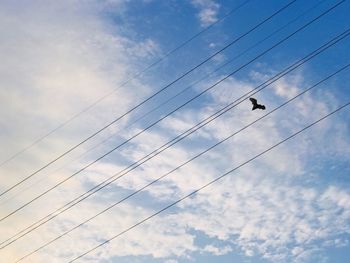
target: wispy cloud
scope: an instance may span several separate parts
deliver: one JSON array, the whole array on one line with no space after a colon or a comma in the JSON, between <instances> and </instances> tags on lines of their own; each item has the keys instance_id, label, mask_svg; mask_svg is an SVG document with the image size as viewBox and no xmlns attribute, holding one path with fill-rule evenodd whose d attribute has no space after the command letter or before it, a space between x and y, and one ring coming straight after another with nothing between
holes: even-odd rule
<instances>
[{"instance_id":1,"label":"wispy cloud","mask_svg":"<svg viewBox=\"0 0 350 263\"><path fill-rule=\"evenodd\" d=\"M308 178L309 162L313 160L313 152L308 150L311 145L326 159L327 152L320 150L326 146L320 141L340 139L346 146L348 139L335 117L324 125L314 127L312 132L272 152L248 166L241 169L212 187L179 205L178 209L170 215L162 215L112 243L98 253L106 258L116 255L144 255L151 249L153 256L157 258L170 257L186 257L197 251L205 251L214 255L229 253L233 247L238 248L245 256L260 256L274 262L293 262L306 261L322 251L326 246L348 243L342 236L349 233L349 221L350 195L347 190L335 185L323 186L306 185L300 178ZM146 194L150 207L158 203L150 197L156 198L160 204L168 202L184 195L193 190L232 167L239 164L290 133L289 128L292 123L296 129L316 117L309 114L307 118L302 112L289 113L287 126L283 124L288 110L284 110L258 125L247 130L228 143L197 161L176 172L158 184L147 189ZM171 169L200 151L202 147L191 147L184 143L168 151L164 154L116 182L117 187L131 190L135 190ZM83 234L85 241L93 238L96 242L117 232L152 213L153 209L149 210L126 205L121 207L91 223L91 231L75 233L77 241ZM222 138L256 117L250 110L248 102L204 130L211 135L209 141ZM166 137L172 138L163 128L153 132L146 133L127 149L125 157L135 160L164 142ZM209 244L202 247L194 244L195 237L191 230L201 231L209 240L216 240L224 242L223 246L215 247ZM250 83L242 83L233 79L222 89L234 88L244 91L249 87ZM273 87L266 93L260 94L261 100L273 96L282 96L278 87ZM301 82L288 84L288 79L283 79L281 85L294 85L299 92L303 86ZM306 95L295 103L306 107L310 95ZM95 172L102 173L108 171L102 166L95 166ZM319 102L326 111L332 106L320 99ZM213 93L213 104L223 103L223 98L217 99ZM200 134L191 139L207 140ZM100 225L111 225L110 231ZM86 205L86 211L96 211ZM188 115L184 112L181 116L192 116L191 110ZM224 89L216 94L224 96ZM269 109L275 104L269 100ZM159 244L153 248L148 243ZM332 135L335 126L339 130ZM80 214L74 220L82 220ZM152 142L153 147L148 147L148 142ZM113 165L109 164L108 170L112 170ZM115 166L116 171L122 167ZM174 124L179 122L173 118ZM175 242L171 241L175 234ZM164 244L171 244L171 248Z\"/></svg>"},{"instance_id":2,"label":"wispy cloud","mask_svg":"<svg viewBox=\"0 0 350 263\"><path fill-rule=\"evenodd\" d=\"M333 117L304 134L244 167L211 187L106 245L85 258L85 262L95 262L121 256L151 256L169 263L181 262L183 258L189 259L198 253L217 256L238 252L248 257L257 256L273 262L310 262L326 248L348 246L347 236L350 232L350 194L347 188L332 183L322 184L322 179L333 174L314 173L313 166L323 167L330 154L349 162L349 130L342 117ZM86 3L61 1L55 3L55 7L32 5L20 12L11 4L3 4L0 30L8 37L0 48L0 52L7 66L1 68L8 90L1 93L8 99L4 100L1 123L8 130L0 138L5 148L18 148L75 112L114 87L133 71L138 70L134 62L138 59L147 60L162 52L156 41L149 38L140 43L119 34L97 10L103 9L98 0ZM329 91L320 90L304 96L205 155L175 172L137 196L123 203L30 257L29 262L63 262L82 253L150 215L166 204L177 199L241 163L334 108L339 100ZM252 71L250 81L231 78L208 94L203 108L188 108L167 119L154 129L145 132L109 158L98 163L76 178L27 208L9 220L0 223L0 231L4 237L8 237L82 193L142 157L226 104L254 87L256 83L267 77L266 72ZM152 181L265 113L252 111L248 100L214 122L116 182L111 186L92 197L0 252L1 259L11 261L20 257L102 210L131 192ZM23 167L11 165L3 169L1 186L5 187L12 183L6 175L11 174L13 182L53 156L71 142L88 134L150 91L148 84L137 81L108 100L97 110L24 157ZM269 110L299 92L308 85L303 73L299 72L281 80L256 96ZM193 0L193 4L200 10L199 16L202 26L215 21L220 6L213 1ZM68 176L94 157L92 155L35 185L38 192ZM4 214L36 195L29 190L1 207ZM126 133L120 132L112 142L100 148L101 152L123 138L140 131L140 127L133 127ZM125 8L124 1L102 2L116 7ZM205 237L202 243L197 242L197 232ZM36 129L26 129L34 123L38 124ZM129 122L127 118L121 127Z\"/></svg>"},{"instance_id":3,"label":"wispy cloud","mask_svg":"<svg viewBox=\"0 0 350 263\"><path fill-rule=\"evenodd\" d=\"M2 85L8 88L0 90L2 99L1 126L7 130L0 138L2 145L9 151L0 151L2 160L27 145L35 139L48 132L107 93L112 91L129 76L139 70L135 62L140 63L138 59L148 59L156 55L159 50L156 43L152 39L133 41L118 33L117 26L112 27L105 18L103 12L104 2L100 4L94 1L69 3L65 1L44 6L38 2L34 2L30 5L20 8L14 3L6 2L2 3L1 13L1 34L8 37L3 38L0 52L6 67L1 66L2 80ZM32 149L35 154L25 155L19 163L24 162L28 170L20 172L18 166L12 168L20 174L27 173L30 168L34 169L37 163L45 162L81 138L85 137L126 109L135 100L147 93L149 89L136 80L129 83L129 87L137 87L137 93L131 89L121 89L95 107L93 114L86 114L77 121L69 124L66 128ZM121 93L123 99L118 99Z\"/></svg>"},{"instance_id":4,"label":"wispy cloud","mask_svg":"<svg viewBox=\"0 0 350 263\"><path fill-rule=\"evenodd\" d=\"M220 5L213 0L191 0L191 2L199 11L198 16L200 23L202 27L205 27L217 21L218 20L217 16L220 8Z\"/></svg>"}]
</instances>

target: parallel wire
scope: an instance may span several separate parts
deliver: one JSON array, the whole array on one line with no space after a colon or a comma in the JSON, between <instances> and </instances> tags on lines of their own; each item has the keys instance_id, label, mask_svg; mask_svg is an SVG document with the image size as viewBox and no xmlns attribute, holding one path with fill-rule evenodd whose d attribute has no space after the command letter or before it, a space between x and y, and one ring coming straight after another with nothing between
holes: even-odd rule
<instances>
[{"instance_id":1,"label":"parallel wire","mask_svg":"<svg viewBox=\"0 0 350 263\"><path fill-rule=\"evenodd\" d=\"M60 185L69 180L92 165L126 144L130 141L143 133L177 111L193 101L213 88L231 76L247 66L281 44L285 41L290 38L316 21L325 15L344 2L346 0L342 0L321 14L304 25L266 50L228 75L222 79L206 89L201 92L194 97L189 100L176 108L172 111L151 124L125 141L104 154L79 170L47 190L42 193L21 206L0 219L0 222L4 220L22 209L35 201L47 193L58 187Z\"/></svg>"},{"instance_id":2,"label":"parallel wire","mask_svg":"<svg viewBox=\"0 0 350 263\"><path fill-rule=\"evenodd\" d=\"M222 115L244 101L248 97L254 95L295 69L321 53L330 47L334 45L346 37L350 34L350 28L308 55L294 63L279 73L242 96L215 113L211 115L196 125L176 137L126 168L120 171L114 175L68 203L31 225L1 243L0 245L4 245L0 249L4 248L36 229L47 222L50 221L62 213L84 200L90 196L138 167L147 161L153 158L172 146L190 135L196 131Z\"/></svg>"},{"instance_id":3,"label":"parallel wire","mask_svg":"<svg viewBox=\"0 0 350 263\"><path fill-rule=\"evenodd\" d=\"M231 42L195 66L176 79L165 86L158 91L127 111L123 114L105 126L86 138L84 140L72 147L68 150L37 170L15 184L0 194L0 196L5 194L22 183L26 181L50 165L63 157L98 134L112 125L144 104L153 98L167 89L172 85L186 76L210 60L217 55L225 50L244 37L284 10L298 0L293 0L287 4L277 11L262 21L242 35ZM336 5L338 5L346 0L343 0Z\"/></svg>"},{"instance_id":4,"label":"parallel wire","mask_svg":"<svg viewBox=\"0 0 350 263\"><path fill-rule=\"evenodd\" d=\"M165 174L161 176L137 190L115 203L104 209L95 215L86 220L67 231L63 233L57 237L47 242L38 248L22 257L18 262L30 256L51 244L66 235L78 228L82 226L91 221L100 215L104 213L130 198L140 192L159 181L193 161L218 146L230 139L239 133L243 131L266 117L288 104L304 94L336 75L342 71L350 67L350 64L347 65L338 70L310 87L306 89L292 98L283 103L269 112L247 125L218 142L213 145L202 152L193 157L188 160Z\"/></svg>"},{"instance_id":5,"label":"parallel wire","mask_svg":"<svg viewBox=\"0 0 350 263\"><path fill-rule=\"evenodd\" d=\"M154 62L152 63L142 70L136 73L117 87L110 92L101 97L90 105L79 112L72 116L68 119L46 134L32 142L32 143L28 145L5 160L0 163L0 167L14 159L21 154L34 146L58 130L62 128L75 119L95 106L102 101L133 80L136 79L158 64L163 61L168 57L185 46L193 40L201 35L217 24L221 22L228 17L237 11L252 0L247 0L243 2L243 3L232 9L228 12L222 17L188 39L175 48L166 53L166 54Z\"/></svg>"},{"instance_id":6,"label":"parallel wire","mask_svg":"<svg viewBox=\"0 0 350 263\"><path fill-rule=\"evenodd\" d=\"M257 42L237 55L233 57L219 67L209 73L202 78L192 83L187 87L168 99L163 102L151 110L144 114L139 117L126 126L124 129L127 130L141 120L145 118L154 112L160 109L167 104L172 101L186 92L194 86L199 83L213 75L220 70L239 58L265 41L270 38L308 13L327 0L322 0L299 15L287 23L275 30L270 34ZM105 143L115 136L115 134L112 134L107 137L86 151L82 154L66 163L51 173L51 175L61 170L70 164L79 160L80 160L89 153L101 145ZM17 193L10 198L0 203L0 206L6 203L14 198L20 194L28 190L38 183L43 181L48 178L42 178L36 181L32 184L28 186L28 187Z\"/></svg>"},{"instance_id":7,"label":"parallel wire","mask_svg":"<svg viewBox=\"0 0 350 263\"><path fill-rule=\"evenodd\" d=\"M167 206L153 214L145 218L137 223L122 231L110 238L80 255L69 262L71 263L81 258L95 250L103 246L127 232L149 220L168 209L176 205L186 199L197 194L200 191L211 185L228 175L263 155L270 151L289 140L303 132L313 126L350 105L350 101L324 116L308 125L295 133L291 135L274 145L256 155L252 158L239 165L227 172L218 177L192 192ZM19 262L19 260L15 262Z\"/></svg>"}]
</instances>

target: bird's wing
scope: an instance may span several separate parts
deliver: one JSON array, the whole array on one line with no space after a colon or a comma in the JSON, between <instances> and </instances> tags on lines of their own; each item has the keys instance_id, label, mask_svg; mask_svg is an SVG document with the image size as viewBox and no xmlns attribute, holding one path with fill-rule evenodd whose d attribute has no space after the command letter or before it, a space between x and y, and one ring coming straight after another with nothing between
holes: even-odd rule
<instances>
[{"instance_id":1,"label":"bird's wing","mask_svg":"<svg viewBox=\"0 0 350 263\"><path fill-rule=\"evenodd\" d=\"M257 104L257 100L254 98L250 98L249 100L251 101L253 105Z\"/></svg>"}]
</instances>

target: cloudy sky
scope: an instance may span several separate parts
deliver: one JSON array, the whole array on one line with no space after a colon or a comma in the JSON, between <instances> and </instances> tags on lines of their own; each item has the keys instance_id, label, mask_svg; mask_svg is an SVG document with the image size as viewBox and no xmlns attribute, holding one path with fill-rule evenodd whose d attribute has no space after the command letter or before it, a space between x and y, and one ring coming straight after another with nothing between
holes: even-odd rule
<instances>
[{"instance_id":1,"label":"cloudy sky","mask_svg":"<svg viewBox=\"0 0 350 263\"><path fill-rule=\"evenodd\" d=\"M239 262L256 263L283 262L346 262L350 255L350 111L347 107L252 161L245 163L267 149L350 101L349 80L350 66L298 97L301 92L350 64L350 36L344 38L254 95L266 107L265 111L251 111L251 104L246 94L283 70L350 28L349 1L333 0L292 1L254 0L247 1L199 0L46 0L2 0L0 4L1 105L0 118L0 189L2 193L23 179L28 178L0 197L0 262L71 262L157 262ZM167 149L162 146L234 101L238 101L232 109ZM165 87L163 91L92 138L39 172L36 171L160 90ZM121 235L117 235L236 167L240 167L213 184ZM112 183L58 215L67 204L102 182ZM163 150L133 170L128 168L159 148ZM128 199L120 201L159 177L163 178ZM49 215L56 215L36 229L30 227ZM248 127L253 122L289 100L287 104ZM236 42L208 60L213 55L232 42ZM179 107L200 93L204 93L184 106ZM282 12L260 23L285 6ZM110 239L114 239L94 250L97 246ZM98 213L110 207L107 211L95 217ZM37 196L51 188L44 196Z\"/></svg>"}]
</instances>

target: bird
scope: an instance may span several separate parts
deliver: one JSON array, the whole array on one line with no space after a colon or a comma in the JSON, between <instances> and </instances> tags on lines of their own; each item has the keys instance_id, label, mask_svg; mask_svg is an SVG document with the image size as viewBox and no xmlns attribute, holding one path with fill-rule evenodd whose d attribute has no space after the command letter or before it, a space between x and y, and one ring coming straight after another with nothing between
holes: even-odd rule
<instances>
[{"instance_id":1,"label":"bird","mask_svg":"<svg viewBox=\"0 0 350 263\"><path fill-rule=\"evenodd\" d=\"M249 98L249 99L252 103L253 105L252 110L259 109L265 110L266 109L265 105L258 104L256 99L254 98Z\"/></svg>"}]
</instances>

